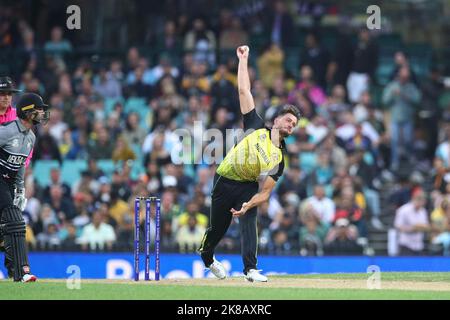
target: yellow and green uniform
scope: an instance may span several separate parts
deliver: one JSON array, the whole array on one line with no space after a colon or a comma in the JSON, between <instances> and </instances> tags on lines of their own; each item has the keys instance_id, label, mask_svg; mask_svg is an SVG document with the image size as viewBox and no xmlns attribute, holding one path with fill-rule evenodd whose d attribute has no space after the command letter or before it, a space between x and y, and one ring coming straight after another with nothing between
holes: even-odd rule
<instances>
[{"instance_id":1,"label":"yellow and green uniform","mask_svg":"<svg viewBox=\"0 0 450 320\"><path fill-rule=\"evenodd\" d=\"M282 141L281 148L277 147L272 143L271 136L271 130L264 126L264 122L259 116L254 109L244 116L244 130L250 132L242 140L229 151L224 159L217 169L217 173L221 176L231 180L240 181L257 181L260 175L268 174L277 181L282 174L284 169L284 160L283 149L286 147Z\"/></svg>"},{"instance_id":2,"label":"yellow and green uniform","mask_svg":"<svg viewBox=\"0 0 450 320\"><path fill-rule=\"evenodd\" d=\"M232 216L230 209L241 210L243 202L248 202L258 191L258 176L263 175L268 175L276 181L282 175L284 168L284 157L285 143L281 142L281 148L276 147L271 140L271 129L264 127L264 122L254 109L243 116L244 122L245 137L228 152L225 158L217 169L213 185L209 228L206 231L199 250L203 261L208 268L213 261L214 250L224 236L231 222ZM243 260L245 274L251 269L256 269L258 237L257 230L257 207L253 207L238 219L241 237L241 252Z\"/></svg>"}]
</instances>

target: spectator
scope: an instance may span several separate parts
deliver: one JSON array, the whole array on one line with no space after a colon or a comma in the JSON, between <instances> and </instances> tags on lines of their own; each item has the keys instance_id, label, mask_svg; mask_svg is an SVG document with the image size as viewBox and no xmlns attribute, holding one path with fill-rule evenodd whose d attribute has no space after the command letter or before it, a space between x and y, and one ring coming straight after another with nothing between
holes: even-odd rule
<instances>
[{"instance_id":1,"label":"spectator","mask_svg":"<svg viewBox=\"0 0 450 320\"><path fill-rule=\"evenodd\" d=\"M396 79L400 69L404 67L408 68L410 74L411 80L417 87L419 84L417 77L414 72L411 68L408 56L405 52L400 50L395 53L394 58L395 65L393 70L389 78L390 81L394 81Z\"/></svg>"},{"instance_id":2,"label":"spectator","mask_svg":"<svg viewBox=\"0 0 450 320\"><path fill-rule=\"evenodd\" d=\"M101 68L98 76L94 80L94 91L104 98L115 99L122 97L122 89L120 81L112 73L108 72L105 68Z\"/></svg>"},{"instance_id":3,"label":"spectator","mask_svg":"<svg viewBox=\"0 0 450 320\"><path fill-rule=\"evenodd\" d=\"M330 159L333 166L334 172L342 171L346 171L348 163L348 159L345 150L336 143L336 138L334 132L330 132L327 137L325 137L323 142L321 145L322 150L323 150L330 155Z\"/></svg>"},{"instance_id":4,"label":"spectator","mask_svg":"<svg viewBox=\"0 0 450 320\"><path fill-rule=\"evenodd\" d=\"M362 206L357 204L355 197L355 193L352 187L347 187L342 189L341 195L336 202L335 222L340 219L343 218L347 220L358 228L358 234L360 237L367 238L367 228L364 217L364 212Z\"/></svg>"},{"instance_id":5,"label":"spectator","mask_svg":"<svg viewBox=\"0 0 450 320\"><path fill-rule=\"evenodd\" d=\"M374 228L380 230L384 229L384 226L380 219L381 212L380 201L380 197L374 185L374 181L376 176L376 165L373 156L368 152L364 152L364 150L358 150L350 156L350 166L349 171L351 175L358 179L362 183L361 187L368 206L372 214L371 223Z\"/></svg>"},{"instance_id":6,"label":"spectator","mask_svg":"<svg viewBox=\"0 0 450 320\"><path fill-rule=\"evenodd\" d=\"M330 159L330 155L324 151L320 151L317 161L317 165L308 176L308 189L307 191L308 195L312 195L312 187L318 184L323 185L325 189L325 193L330 197L332 192L331 189L331 182L334 175L333 167L331 166Z\"/></svg>"},{"instance_id":7,"label":"spectator","mask_svg":"<svg viewBox=\"0 0 450 320\"><path fill-rule=\"evenodd\" d=\"M335 47L331 55L330 60L330 64L328 65L326 79L329 84L336 84L340 85L345 86L352 66L353 60L353 53L354 53L351 36L349 31L350 27L343 25L338 28L338 33Z\"/></svg>"},{"instance_id":8,"label":"spectator","mask_svg":"<svg viewBox=\"0 0 450 320\"><path fill-rule=\"evenodd\" d=\"M62 160L56 140L50 135L48 126L41 126L42 133L40 133L37 139L35 148L33 150L33 161L40 160L57 160L62 165Z\"/></svg>"},{"instance_id":9,"label":"spectator","mask_svg":"<svg viewBox=\"0 0 450 320\"><path fill-rule=\"evenodd\" d=\"M66 55L72 52L72 47L71 43L67 40L63 38L63 28L58 26L54 26L51 31L51 37L50 41L46 42L44 49L46 53L55 57L64 59L65 55Z\"/></svg>"},{"instance_id":10,"label":"spectator","mask_svg":"<svg viewBox=\"0 0 450 320\"><path fill-rule=\"evenodd\" d=\"M123 136L127 143L131 146L140 146L143 144L146 134L145 130L139 123L140 119L138 113L132 112L127 115L126 121L125 128L123 132Z\"/></svg>"},{"instance_id":11,"label":"spectator","mask_svg":"<svg viewBox=\"0 0 450 320\"><path fill-rule=\"evenodd\" d=\"M413 190L413 192L411 201L399 208L396 212L394 225L399 235L398 238L398 242L400 250L400 255L420 255L424 253L425 245L424 241L425 239L425 235L430 229L427 212L425 208L425 201L426 203L425 193L419 189Z\"/></svg>"},{"instance_id":12,"label":"spectator","mask_svg":"<svg viewBox=\"0 0 450 320\"><path fill-rule=\"evenodd\" d=\"M38 234L36 238L38 246L42 249L45 250L53 250L58 249L61 243L61 240L58 235L58 230L56 225L54 224L48 224L46 229L45 231Z\"/></svg>"},{"instance_id":13,"label":"spectator","mask_svg":"<svg viewBox=\"0 0 450 320\"><path fill-rule=\"evenodd\" d=\"M183 95L186 97L193 95L196 95L200 96L209 93L210 89L210 82L206 74L207 69L206 64L199 62L194 62L188 72L184 74L181 83L181 87Z\"/></svg>"},{"instance_id":14,"label":"spectator","mask_svg":"<svg viewBox=\"0 0 450 320\"><path fill-rule=\"evenodd\" d=\"M206 229L204 226L198 224L196 216L190 214L186 224L181 226L178 230L176 234L176 241L180 252L184 253L188 252L191 253L196 251L199 247L201 243L204 233Z\"/></svg>"},{"instance_id":15,"label":"spectator","mask_svg":"<svg viewBox=\"0 0 450 320\"><path fill-rule=\"evenodd\" d=\"M317 85L321 87L324 91L326 88L326 75L327 69L329 62L329 55L327 50L321 46L318 35L314 33L308 33L305 39L305 48L300 57L303 65L309 65L314 73Z\"/></svg>"},{"instance_id":16,"label":"spectator","mask_svg":"<svg viewBox=\"0 0 450 320\"><path fill-rule=\"evenodd\" d=\"M407 154L413 157L414 123L415 109L421 98L421 94L417 87L410 81L410 76L408 68L404 67L399 70L397 80L388 84L383 93L383 102L391 111L391 121L390 125L391 139L391 170L398 171L401 158L400 149L404 149Z\"/></svg>"},{"instance_id":17,"label":"spectator","mask_svg":"<svg viewBox=\"0 0 450 320\"><path fill-rule=\"evenodd\" d=\"M98 160L101 159L111 159L112 157L113 149L113 145L108 134L108 131L104 128L100 128L98 138L95 142L91 142L91 143L88 147L88 152L92 159Z\"/></svg>"},{"instance_id":18,"label":"spectator","mask_svg":"<svg viewBox=\"0 0 450 320\"><path fill-rule=\"evenodd\" d=\"M326 197L325 193L325 189L323 185L318 184L314 186L314 194L303 202L300 211L302 216L307 213L313 213L320 223L323 223L327 225L331 225L335 219L335 204L332 199Z\"/></svg>"},{"instance_id":19,"label":"spectator","mask_svg":"<svg viewBox=\"0 0 450 320\"><path fill-rule=\"evenodd\" d=\"M283 180L280 184L278 190L278 194L281 196L289 192L295 192L297 196L301 199L306 199L307 195L305 183L305 173L301 171L300 167L297 165L291 165L286 171L285 176Z\"/></svg>"},{"instance_id":20,"label":"spectator","mask_svg":"<svg viewBox=\"0 0 450 320\"><path fill-rule=\"evenodd\" d=\"M449 204L448 199L443 199L438 207L434 209L431 215L431 244L438 245L442 246L444 256L450 256L450 208Z\"/></svg>"},{"instance_id":21,"label":"spectator","mask_svg":"<svg viewBox=\"0 0 450 320\"><path fill-rule=\"evenodd\" d=\"M351 107L346 101L346 91L343 85L335 85L332 89L331 94L326 100L323 104L319 105L319 109L318 113L324 117L328 120L333 122L339 124L339 116L343 113L349 111Z\"/></svg>"},{"instance_id":22,"label":"spectator","mask_svg":"<svg viewBox=\"0 0 450 320\"><path fill-rule=\"evenodd\" d=\"M135 154L129 146L123 136L119 136L117 140L116 139L116 144L114 149L112 153L112 159L114 162L121 161L135 160L136 159L136 155Z\"/></svg>"},{"instance_id":23,"label":"spectator","mask_svg":"<svg viewBox=\"0 0 450 320\"><path fill-rule=\"evenodd\" d=\"M344 218L339 218L336 222L334 227L328 233L324 242L325 243L324 250L325 254L330 255L355 255L362 254L363 248L358 244L356 240L358 235L357 230L354 226L350 224L348 220Z\"/></svg>"},{"instance_id":24,"label":"spectator","mask_svg":"<svg viewBox=\"0 0 450 320\"><path fill-rule=\"evenodd\" d=\"M283 63L284 65L284 53L280 46L274 43L273 43L268 47L266 48L262 54L258 57L257 63L258 69L260 73L260 77L261 81L265 88L270 88L275 78L284 75Z\"/></svg>"},{"instance_id":25,"label":"spectator","mask_svg":"<svg viewBox=\"0 0 450 320\"><path fill-rule=\"evenodd\" d=\"M300 253L303 256L319 256L323 255L323 242L326 236L327 232L327 227L319 217L314 214L309 214L306 218L305 216L304 225L300 229L299 235Z\"/></svg>"},{"instance_id":26,"label":"spectator","mask_svg":"<svg viewBox=\"0 0 450 320\"><path fill-rule=\"evenodd\" d=\"M313 70L310 65L303 65L300 70L300 81L295 88L298 90L302 90L308 99L316 105L322 105L326 100L326 96L324 92L320 87L316 85Z\"/></svg>"},{"instance_id":27,"label":"spectator","mask_svg":"<svg viewBox=\"0 0 450 320\"><path fill-rule=\"evenodd\" d=\"M205 230L208 225L208 217L203 214L199 212L198 204L194 201L190 201L186 206L186 212L182 213L174 222L174 229L180 228L183 226L188 224L188 220L192 216L196 218L196 224L205 228Z\"/></svg>"},{"instance_id":28,"label":"spectator","mask_svg":"<svg viewBox=\"0 0 450 320\"><path fill-rule=\"evenodd\" d=\"M239 111L236 107L238 104L238 100L236 86L236 80L235 76L230 73L227 69L226 65L222 64L218 66L217 72L213 76L211 86L212 107L211 116L213 119L216 113L219 108L224 107L233 116L230 120L234 122L238 119L238 115Z\"/></svg>"},{"instance_id":29,"label":"spectator","mask_svg":"<svg viewBox=\"0 0 450 320\"><path fill-rule=\"evenodd\" d=\"M133 250L134 232L134 224L133 219L130 215L126 215L123 217L123 221L122 225L118 227L117 235L116 248L120 250L127 251Z\"/></svg>"},{"instance_id":30,"label":"spectator","mask_svg":"<svg viewBox=\"0 0 450 320\"><path fill-rule=\"evenodd\" d=\"M350 74L347 80L347 89L350 102L357 103L360 99L360 97L363 92L368 90L370 81L374 76L378 61L378 48L376 43L371 38L369 29L362 28L358 35L358 42L354 52L354 58Z\"/></svg>"},{"instance_id":31,"label":"spectator","mask_svg":"<svg viewBox=\"0 0 450 320\"><path fill-rule=\"evenodd\" d=\"M126 218L132 216L130 210L131 212L130 207L128 203L120 198L118 192L116 189L111 192L111 200L110 202L111 206L109 210L109 214L116 222L119 226L123 226L124 223L126 223Z\"/></svg>"},{"instance_id":32,"label":"spectator","mask_svg":"<svg viewBox=\"0 0 450 320\"><path fill-rule=\"evenodd\" d=\"M172 65L171 63L171 59L167 52L163 54L161 54L159 60L159 64L152 68L152 74L153 80L148 84L155 85L163 79L163 78L168 77L172 79L173 80L178 80L180 72L179 71L177 67Z\"/></svg>"},{"instance_id":33,"label":"spectator","mask_svg":"<svg viewBox=\"0 0 450 320\"><path fill-rule=\"evenodd\" d=\"M78 243L81 244L83 250L88 250L95 251L99 249L102 250L111 250L116 239L116 235L112 226L103 222L102 214L98 211L95 211L92 217L92 222L84 227L82 230L81 236L78 239Z\"/></svg>"},{"instance_id":34,"label":"spectator","mask_svg":"<svg viewBox=\"0 0 450 320\"><path fill-rule=\"evenodd\" d=\"M77 251L79 250L79 246L77 242L78 232L77 234L77 229L74 224L70 223L68 224L67 224L64 230L60 230L60 236L62 240L61 245L61 249L67 251Z\"/></svg>"},{"instance_id":35,"label":"spectator","mask_svg":"<svg viewBox=\"0 0 450 320\"><path fill-rule=\"evenodd\" d=\"M176 28L176 23L172 20L167 20L164 27L164 31L162 34L158 34L156 39L157 47L159 52L169 52L178 53L182 47L180 38Z\"/></svg>"},{"instance_id":36,"label":"spectator","mask_svg":"<svg viewBox=\"0 0 450 320\"><path fill-rule=\"evenodd\" d=\"M233 17L231 20L231 24L229 28L222 29L219 42L221 50L234 50L240 45L248 43L248 35L246 31L242 27L241 20L237 17Z\"/></svg>"},{"instance_id":37,"label":"spectator","mask_svg":"<svg viewBox=\"0 0 450 320\"><path fill-rule=\"evenodd\" d=\"M292 45L293 36L293 32L294 27L292 19L290 15L287 11L284 1L277 0L273 2L273 6L266 8L266 21L263 23L266 27L266 34L270 35L270 41L280 47L286 48Z\"/></svg>"},{"instance_id":38,"label":"spectator","mask_svg":"<svg viewBox=\"0 0 450 320\"><path fill-rule=\"evenodd\" d=\"M69 185L64 182L61 181L61 169L55 167L50 170L50 185L45 188L43 195L43 201L45 202L49 202L51 197L50 195L50 191L53 185L54 186L58 186L62 187L63 197L70 200L71 194L71 189Z\"/></svg>"},{"instance_id":39,"label":"spectator","mask_svg":"<svg viewBox=\"0 0 450 320\"><path fill-rule=\"evenodd\" d=\"M64 197L63 190L62 186L58 185L52 185L50 188L50 198L47 203L49 204L51 209L56 213L59 219L73 219L75 216L75 211L73 206L72 201Z\"/></svg>"},{"instance_id":40,"label":"spectator","mask_svg":"<svg viewBox=\"0 0 450 320\"><path fill-rule=\"evenodd\" d=\"M434 125L441 119L442 111L439 107L439 103L438 102L446 86L443 84L441 71L437 68L432 68L428 76L422 85L421 92L422 90L422 100L421 107L429 113L423 120L423 127L425 127L427 132L427 155L428 159L432 160L436 151L438 140L438 126Z\"/></svg>"},{"instance_id":41,"label":"spectator","mask_svg":"<svg viewBox=\"0 0 450 320\"><path fill-rule=\"evenodd\" d=\"M130 84L126 87L124 92L124 96L129 97L133 97L142 98L148 100L152 95L152 87L146 83L144 77L145 70L142 66L137 66L132 72L132 78L136 80Z\"/></svg>"},{"instance_id":42,"label":"spectator","mask_svg":"<svg viewBox=\"0 0 450 320\"><path fill-rule=\"evenodd\" d=\"M213 32L207 29L205 21L201 18L197 18L193 20L192 26L192 30L188 31L184 39L184 49L189 51L193 51L194 57L197 61L207 62L211 65L215 65L215 55L214 51L216 48L216 38Z\"/></svg>"}]
</instances>

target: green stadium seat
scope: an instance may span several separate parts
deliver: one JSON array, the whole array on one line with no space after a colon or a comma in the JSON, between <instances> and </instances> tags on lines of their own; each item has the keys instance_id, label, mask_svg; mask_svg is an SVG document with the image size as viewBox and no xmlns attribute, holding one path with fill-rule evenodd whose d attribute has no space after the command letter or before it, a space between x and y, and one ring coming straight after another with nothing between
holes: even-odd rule
<instances>
[{"instance_id":1,"label":"green stadium seat","mask_svg":"<svg viewBox=\"0 0 450 320\"><path fill-rule=\"evenodd\" d=\"M139 179L140 176L145 173L145 168L142 163L142 161L133 161L133 164L131 168L130 177L132 180L136 180Z\"/></svg>"},{"instance_id":2,"label":"green stadium seat","mask_svg":"<svg viewBox=\"0 0 450 320\"><path fill-rule=\"evenodd\" d=\"M114 109L114 105L118 102L124 103L124 99L122 98L106 98L104 101L104 108L106 116L108 117Z\"/></svg>"},{"instance_id":3,"label":"green stadium seat","mask_svg":"<svg viewBox=\"0 0 450 320\"><path fill-rule=\"evenodd\" d=\"M76 182L80 180L81 176L81 172L87 169L88 165L87 166L87 161L82 159L78 159L76 160L64 160L61 172L61 177L62 181L73 187Z\"/></svg>"},{"instance_id":4,"label":"green stadium seat","mask_svg":"<svg viewBox=\"0 0 450 320\"><path fill-rule=\"evenodd\" d=\"M97 161L98 168L101 169L108 178L111 178L113 173L116 168L116 166L113 160L109 159L101 159Z\"/></svg>"},{"instance_id":5,"label":"green stadium seat","mask_svg":"<svg viewBox=\"0 0 450 320\"><path fill-rule=\"evenodd\" d=\"M284 59L285 70L289 73L294 76L297 76L299 72L300 60L299 58L300 54L300 48L290 48L285 50L285 61Z\"/></svg>"},{"instance_id":6,"label":"green stadium seat","mask_svg":"<svg viewBox=\"0 0 450 320\"><path fill-rule=\"evenodd\" d=\"M387 85L390 76L395 67L394 64L393 59L389 59L381 58L377 68L375 74L377 81L378 84L383 85Z\"/></svg>"},{"instance_id":7,"label":"green stadium seat","mask_svg":"<svg viewBox=\"0 0 450 320\"><path fill-rule=\"evenodd\" d=\"M33 176L34 178L41 187L45 187L49 185L51 181L50 179L50 175L51 169L56 168L60 168L60 163L56 160L37 160L33 165Z\"/></svg>"},{"instance_id":8,"label":"green stadium seat","mask_svg":"<svg viewBox=\"0 0 450 320\"><path fill-rule=\"evenodd\" d=\"M135 111L133 112L138 112L143 109L148 109L148 108L145 98L131 97L126 100L124 107L124 112L127 113Z\"/></svg>"},{"instance_id":9,"label":"green stadium seat","mask_svg":"<svg viewBox=\"0 0 450 320\"><path fill-rule=\"evenodd\" d=\"M441 109L445 109L449 107L450 105L450 92L445 92L440 96L438 104Z\"/></svg>"},{"instance_id":10,"label":"green stadium seat","mask_svg":"<svg viewBox=\"0 0 450 320\"><path fill-rule=\"evenodd\" d=\"M300 166L304 172L309 173L315 168L317 161L317 157L316 153L312 152L301 152L299 156L300 164Z\"/></svg>"}]
</instances>

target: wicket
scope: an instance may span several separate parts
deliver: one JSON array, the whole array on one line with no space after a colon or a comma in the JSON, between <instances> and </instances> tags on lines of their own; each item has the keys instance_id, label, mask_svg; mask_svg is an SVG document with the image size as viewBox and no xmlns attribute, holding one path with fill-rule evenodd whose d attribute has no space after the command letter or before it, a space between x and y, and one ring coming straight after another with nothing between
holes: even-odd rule
<instances>
[{"instance_id":1,"label":"wicket","mask_svg":"<svg viewBox=\"0 0 450 320\"><path fill-rule=\"evenodd\" d=\"M145 237L144 241L145 263L145 280L150 281L150 232L151 204L153 201L156 205L155 218L155 227L156 231L155 240L155 280L159 281L160 279L160 213L161 203L160 199L156 197L135 197L135 217L134 251L134 280L139 282L139 275L140 269L139 265L140 245L140 205L141 201L145 200L145 220L144 229Z\"/></svg>"}]
</instances>

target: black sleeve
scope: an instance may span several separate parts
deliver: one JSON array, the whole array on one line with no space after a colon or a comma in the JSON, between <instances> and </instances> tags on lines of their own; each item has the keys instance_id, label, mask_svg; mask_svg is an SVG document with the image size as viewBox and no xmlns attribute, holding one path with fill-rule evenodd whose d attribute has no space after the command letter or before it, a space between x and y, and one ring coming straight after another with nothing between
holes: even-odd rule
<instances>
[{"instance_id":1,"label":"black sleeve","mask_svg":"<svg viewBox=\"0 0 450 320\"><path fill-rule=\"evenodd\" d=\"M284 164L285 158L283 153L283 157L281 161L278 166L277 166L273 169L277 171L274 173L271 171L269 175L271 177L276 181L278 181L278 180L282 175L283 174L285 165Z\"/></svg>"},{"instance_id":2,"label":"black sleeve","mask_svg":"<svg viewBox=\"0 0 450 320\"><path fill-rule=\"evenodd\" d=\"M255 109L254 109L248 113L243 115L244 130L253 129L258 130L256 129L264 128L264 123L263 119L259 116Z\"/></svg>"}]
</instances>

